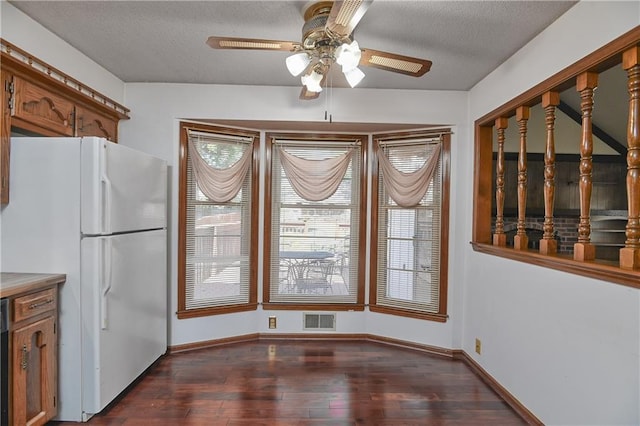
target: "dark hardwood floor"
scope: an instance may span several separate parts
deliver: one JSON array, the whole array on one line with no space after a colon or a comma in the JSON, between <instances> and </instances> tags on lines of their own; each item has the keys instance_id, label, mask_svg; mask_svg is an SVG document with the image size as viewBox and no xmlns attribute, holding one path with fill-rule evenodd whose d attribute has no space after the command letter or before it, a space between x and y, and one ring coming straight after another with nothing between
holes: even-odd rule
<instances>
[{"instance_id":1,"label":"dark hardwood floor","mask_svg":"<svg viewBox=\"0 0 640 426\"><path fill-rule=\"evenodd\" d=\"M519 425L527 424L464 363L414 350L365 341L290 341L272 340L236 344L169 355L163 358L140 380L102 413L92 418L88 425L316 425ZM66 422L51 422L55 426L77 424Z\"/></svg>"}]
</instances>

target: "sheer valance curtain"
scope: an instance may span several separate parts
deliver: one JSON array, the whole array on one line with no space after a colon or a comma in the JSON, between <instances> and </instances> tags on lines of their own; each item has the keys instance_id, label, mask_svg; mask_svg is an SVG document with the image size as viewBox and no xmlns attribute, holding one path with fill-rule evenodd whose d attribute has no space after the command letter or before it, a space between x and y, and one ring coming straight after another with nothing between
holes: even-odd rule
<instances>
[{"instance_id":1,"label":"sheer valance curtain","mask_svg":"<svg viewBox=\"0 0 640 426\"><path fill-rule=\"evenodd\" d=\"M289 153L282 147L277 147L280 156L280 160L285 173L297 195L304 199L311 201L321 201L329 198L334 194L342 181L348 169L351 159L353 151L349 150L345 153L335 157L319 160L315 160L304 159Z\"/></svg>"},{"instance_id":2,"label":"sheer valance curtain","mask_svg":"<svg viewBox=\"0 0 640 426\"><path fill-rule=\"evenodd\" d=\"M246 176L249 171L251 164L253 149L253 142L247 144L240 159L230 166L226 168L217 168L209 164L202 156L196 146L197 143L217 142L246 142L250 139L240 137L236 138L225 135L208 135L188 130L188 147L190 159L197 184L202 193L212 201L220 203L225 203L231 201L238 193L242 187Z\"/></svg>"},{"instance_id":3,"label":"sheer valance curtain","mask_svg":"<svg viewBox=\"0 0 640 426\"><path fill-rule=\"evenodd\" d=\"M407 208L416 206L420 203L428 189L430 183L437 168L441 150L441 144L437 144L431 155L419 169L409 173L401 171L395 168L383 150L379 148L377 152L380 170L382 175L382 182L390 198L396 202L399 206Z\"/></svg>"}]
</instances>

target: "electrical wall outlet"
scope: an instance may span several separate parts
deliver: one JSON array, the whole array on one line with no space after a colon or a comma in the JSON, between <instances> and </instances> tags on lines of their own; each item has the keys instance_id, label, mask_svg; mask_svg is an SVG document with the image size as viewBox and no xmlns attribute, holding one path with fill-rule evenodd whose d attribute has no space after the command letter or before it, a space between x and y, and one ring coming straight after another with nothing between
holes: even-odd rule
<instances>
[{"instance_id":1,"label":"electrical wall outlet","mask_svg":"<svg viewBox=\"0 0 640 426\"><path fill-rule=\"evenodd\" d=\"M477 338L475 340L475 351L477 354L481 354L481 340Z\"/></svg>"},{"instance_id":2,"label":"electrical wall outlet","mask_svg":"<svg viewBox=\"0 0 640 426\"><path fill-rule=\"evenodd\" d=\"M276 318L275 316L271 316L269 317L269 321L268 323L269 329L276 329L277 325Z\"/></svg>"}]
</instances>

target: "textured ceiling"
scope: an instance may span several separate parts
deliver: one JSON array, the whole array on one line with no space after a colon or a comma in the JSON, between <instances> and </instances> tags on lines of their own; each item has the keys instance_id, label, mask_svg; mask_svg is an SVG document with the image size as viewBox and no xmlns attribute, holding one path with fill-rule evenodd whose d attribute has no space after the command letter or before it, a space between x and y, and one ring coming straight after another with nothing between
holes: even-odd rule
<instances>
[{"instance_id":1,"label":"textured ceiling","mask_svg":"<svg viewBox=\"0 0 640 426\"><path fill-rule=\"evenodd\" d=\"M213 50L204 43L209 35L300 41L303 22L302 12L309 2L294 1L9 1L16 7L126 82L149 82L300 86L300 80L287 72L284 62L288 52ZM371 68L364 68L366 76L359 87L374 88L427 90L468 90L572 6L572 1L415 1L375 0L355 30L354 35L360 46L432 60L432 70L422 77L416 78ZM340 74L333 81L333 86L345 86Z\"/></svg>"}]
</instances>

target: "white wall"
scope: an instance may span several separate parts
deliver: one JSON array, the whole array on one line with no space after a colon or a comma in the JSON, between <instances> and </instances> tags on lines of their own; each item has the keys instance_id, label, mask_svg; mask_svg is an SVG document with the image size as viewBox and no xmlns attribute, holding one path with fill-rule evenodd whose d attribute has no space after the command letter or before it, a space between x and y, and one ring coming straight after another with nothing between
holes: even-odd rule
<instances>
[{"instance_id":1,"label":"white wall","mask_svg":"<svg viewBox=\"0 0 640 426\"><path fill-rule=\"evenodd\" d=\"M26 15L5 0L0 0L0 37L61 71L122 105L124 100L124 83L115 76Z\"/></svg>"},{"instance_id":2,"label":"white wall","mask_svg":"<svg viewBox=\"0 0 640 426\"><path fill-rule=\"evenodd\" d=\"M463 349L547 425L640 425L640 291L615 284L594 280L478 253L465 246ZM640 2L581 2L558 20L470 91L470 117L473 121L629 30L640 24ZM473 152L462 150L457 178L467 205L473 201ZM471 210L466 213L465 235L460 237L459 246L471 239ZM474 338L482 339L482 355L475 355Z\"/></svg>"},{"instance_id":3,"label":"white wall","mask_svg":"<svg viewBox=\"0 0 640 426\"><path fill-rule=\"evenodd\" d=\"M120 135L124 144L149 152L167 160L172 168L171 250L170 296L171 304L170 344L174 345L222 338L255 332L267 332L268 315L277 315L278 327L275 331L281 333L302 332L302 313L298 311L259 311L252 313L222 315L203 318L177 320L174 314L177 308L177 278L175 273L177 264L178 148L178 124L180 119L218 119L323 121L325 104L321 99L317 101L298 101L299 87L250 87L215 85L157 84L139 83L126 85L126 104L132 111L130 120L121 124ZM465 146L470 138L467 127L467 94L463 92L423 92L355 89L334 89L331 113L334 121L346 122L447 124L455 126L452 142L453 172L460 145ZM337 312L337 333L371 333L445 348L460 347L461 325L460 295L462 291L455 262L450 265L449 308L450 320L445 324L362 312ZM452 196L455 200L457 184L453 179ZM453 252L456 246L455 237L451 237L451 247ZM452 221L456 220L457 209L452 209Z\"/></svg>"}]
</instances>

